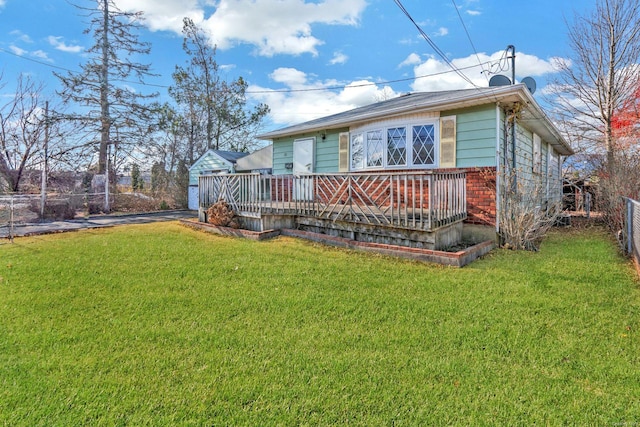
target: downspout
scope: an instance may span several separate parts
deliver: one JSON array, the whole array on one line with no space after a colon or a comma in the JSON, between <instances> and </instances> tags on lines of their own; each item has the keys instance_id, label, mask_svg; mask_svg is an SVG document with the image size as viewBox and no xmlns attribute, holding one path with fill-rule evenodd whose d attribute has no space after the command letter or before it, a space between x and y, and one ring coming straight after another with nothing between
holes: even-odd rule
<instances>
[{"instance_id":1,"label":"downspout","mask_svg":"<svg viewBox=\"0 0 640 427\"><path fill-rule=\"evenodd\" d=\"M496 178L496 219L495 230L497 235L499 233L500 225L500 201L501 193L500 188L501 176L506 168L504 169L501 152L501 125L500 127L501 119L501 113L502 111L498 103L496 103L496 163L497 167ZM506 153L503 154L506 158Z\"/></svg>"},{"instance_id":2,"label":"downspout","mask_svg":"<svg viewBox=\"0 0 640 427\"><path fill-rule=\"evenodd\" d=\"M514 104L513 116L512 119L512 160L513 186L512 190L515 192L517 189L517 183L516 160L516 109ZM515 62L515 58L516 58L514 45L509 45L506 50L511 50L512 70L512 85L516 85Z\"/></svg>"},{"instance_id":3,"label":"downspout","mask_svg":"<svg viewBox=\"0 0 640 427\"><path fill-rule=\"evenodd\" d=\"M512 142L512 161L513 187L512 189L515 194L517 188L517 171L516 166L517 168L516 151L516 118L517 116L516 111L516 107L514 104L514 109L513 111L511 127L512 127L512 136L511 134L512 139L511 144Z\"/></svg>"}]
</instances>

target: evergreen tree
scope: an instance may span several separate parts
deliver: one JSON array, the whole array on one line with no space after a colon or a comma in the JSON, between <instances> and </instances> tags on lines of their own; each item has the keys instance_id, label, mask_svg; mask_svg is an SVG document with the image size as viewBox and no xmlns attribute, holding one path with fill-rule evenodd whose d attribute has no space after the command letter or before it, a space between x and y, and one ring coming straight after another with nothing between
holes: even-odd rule
<instances>
[{"instance_id":1,"label":"evergreen tree","mask_svg":"<svg viewBox=\"0 0 640 427\"><path fill-rule=\"evenodd\" d=\"M176 198L175 196L176 204L180 207L188 207L188 198L189 176L189 170L186 164L182 159L177 163L175 180L176 188Z\"/></svg>"},{"instance_id":2,"label":"evergreen tree","mask_svg":"<svg viewBox=\"0 0 640 427\"><path fill-rule=\"evenodd\" d=\"M215 59L216 47L211 45L210 39L190 18L185 18L183 30L184 36L183 47L190 59L186 67L177 66L173 76L175 84L168 91L181 109L185 124L184 131L187 135L189 143L188 153L194 153L193 157L187 159L191 163L205 151L210 148L238 151L247 151L253 143L255 134L262 120L269 111L268 105L260 104L248 109L246 96L247 82L241 77L234 81L228 82L219 76L219 66ZM206 146L197 146L204 139Z\"/></svg>"},{"instance_id":3,"label":"evergreen tree","mask_svg":"<svg viewBox=\"0 0 640 427\"><path fill-rule=\"evenodd\" d=\"M144 84L144 78L151 75L149 65L136 62L135 58L150 53L150 44L140 41L136 32L141 29L142 12L122 12L116 5L114 0L93 0L97 3L94 9L75 6L90 16L90 23L85 32L93 35L94 44L87 50L88 61L81 66L81 72L54 73L60 80L63 87L60 94L65 102L72 102L84 110L71 118L85 124L89 132L99 137L99 154L98 173L104 173L107 165L107 148L109 144L118 143L121 149L129 145L134 146L143 142L150 129L152 109L143 103L157 93L145 94L131 88L131 84Z\"/></svg>"},{"instance_id":4,"label":"evergreen tree","mask_svg":"<svg viewBox=\"0 0 640 427\"><path fill-rule=\"evenodd\" d=\"M131 167L131 183L133 191L142 190L144 186L144 181L141 175L140 169L137 163L133 163Z\"/></svg>"}]
</instances>

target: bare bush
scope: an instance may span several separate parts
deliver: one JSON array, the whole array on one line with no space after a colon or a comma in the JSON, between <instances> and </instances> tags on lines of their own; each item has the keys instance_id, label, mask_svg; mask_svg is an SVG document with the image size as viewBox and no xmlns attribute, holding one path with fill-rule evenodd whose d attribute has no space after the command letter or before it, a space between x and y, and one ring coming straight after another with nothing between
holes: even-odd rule
<instances>
[{"instance_id":1,"label":"bare bush","mask_svg":"<svg viewBox=\"0 0 640 427\"><path fill-rule=\"evenodd\" d=\"M507 173L500 175L499 184L500 193L498 209L499 232L504 247L516 250L530 250L537 251L544 237L550 229L557 221L562 209L560 201L548 200L548 190L546 181L543 174L534 174L527 176L521 173Z\"/></svg>"},{"instance_id":2,"label":"bare bush","mask_svg":"<svg viewBox=\"0 0 640 427\"><path fill-rule=\"evenodd\" d=\"M612 231L616 233L623 228L623 224L625 212L623 197L627 197L638 200L640 197L640 155L629 153L621 153L619 151L615 157L615 167L609 168L601 167L598 172L597 201L596 209L602 213L602 218L607 227Z\"/></svg>"},{"instance_id":3,"label":"bare bush","mask_svg":"<svg viewBox=\"0 0 640 427\"><path fill-rule=\"evenodd\" d=\"M207 222L211 224L219 226L235 228L239 228L239 224L237 216L230 205L224 201L218 201L210 207L207 211Z\"/></svg>"}]
</instances>

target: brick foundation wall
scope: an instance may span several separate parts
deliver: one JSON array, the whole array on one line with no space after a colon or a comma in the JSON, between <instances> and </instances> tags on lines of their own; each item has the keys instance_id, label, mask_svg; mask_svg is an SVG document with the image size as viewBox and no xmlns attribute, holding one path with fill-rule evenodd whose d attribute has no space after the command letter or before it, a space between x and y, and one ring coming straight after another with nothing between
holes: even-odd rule
<instances>
[{"instance_id":1,"label":"brick foundation wall","mask_svg":"<svg viewBox=\"0 0 640 427\"><path fill-rule=\"evenodd\" d=\"M496 167L488 167L486 168L473 168L467 169L467 182L466 186L467 192L467 209L468 213L467 222L472 224L491 225L495 225L496 221L496 196L495 192L496 182Z\"/></svg>"}]
</instances>

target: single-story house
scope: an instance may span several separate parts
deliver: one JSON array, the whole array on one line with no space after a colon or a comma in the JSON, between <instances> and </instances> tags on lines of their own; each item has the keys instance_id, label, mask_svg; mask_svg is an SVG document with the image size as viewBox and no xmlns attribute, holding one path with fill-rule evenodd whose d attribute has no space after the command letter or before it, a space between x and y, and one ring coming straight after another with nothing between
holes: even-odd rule
<instances>
[{"instance_id":1,"label":"single-story house","mask_svg":"<svg viewBox=\"0 0 640 427\"><path fill-rule=\"evenodd\" d=\"M453 244L462 237L462 222L483 225L495 235L500 196L500 179L508 173L518 174L519 179L538 177L546 187L539 206L562 200L562 158L573 153L569 145L546 115L524 84L435 92L413 93L265 133L259 138L272 141L273 174L268 182L250 183L251 189L240 191L242 202L231 200L240 213L245 212L248 218L272 215L288 215L294 218L291 227L360 240L438 249ZM266 187L272 198L246 201L247 194L264 194L264 189L253 189L259 185ZM280 217L277 222L255 223L249 226L258 230L283 223ZM218 184L207 188L221 188Z\"/></svg>"},{"instance_id":2,"label":"single-story house","mask_svg":"<svg viewBox=\"0 0 640 427\"><path fill-rule=\"evenodd\" d=\"M189 169L188 207L193 210L197 210L199 205L198 198L198 184L199 176L208 174L233 173L235 165L238 160L248 155L248 153L242 152L235 152L209 149L199 158L193 164Z\"/></svg>"}]
</instances>

